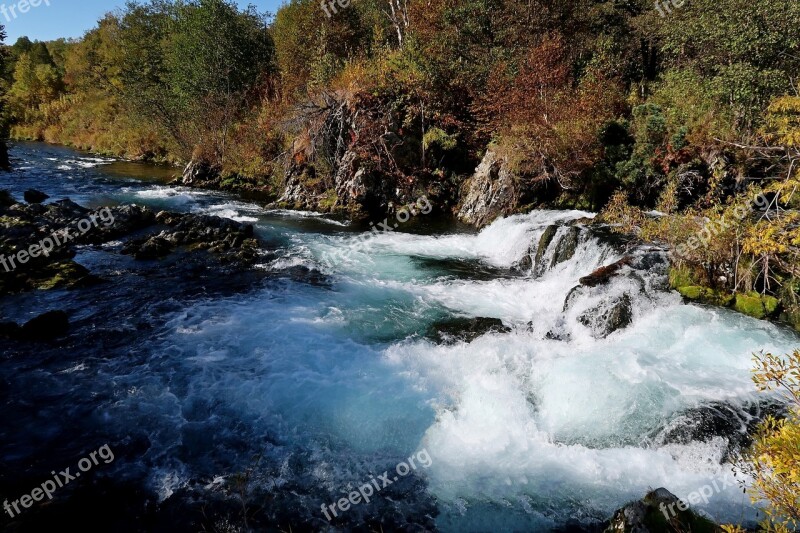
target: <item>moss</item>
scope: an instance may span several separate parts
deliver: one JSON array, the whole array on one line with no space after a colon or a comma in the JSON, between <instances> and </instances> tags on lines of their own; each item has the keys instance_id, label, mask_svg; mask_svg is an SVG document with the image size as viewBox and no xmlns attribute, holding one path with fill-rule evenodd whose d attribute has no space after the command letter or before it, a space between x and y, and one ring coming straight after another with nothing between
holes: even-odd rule
<instances>
[{"instance_id":1,"label":"moss","mask_svg":"<svg viewBox=\"0 0 800 533\"><path fill-rule=\"evenodd\" d=\"M702 298L705 293L705 288L698 286L685 286L681 287L677 287L678 292L683 296L691 300L698 300Z\"/></svg>"},{"instance_id":2,"label":"moss","mask_svg":"<svg viewBox=\"0 0 800 533\"><path fill-rule=\"evenodd\" d=\"M761 295L752 292L745 294L736 294L735 309L740 312L749 316L760 319L766 318L769 313L768 313Z\"/></svg>"},{"instance_id":3,"label":"moss","mask_svg":"<svg viewBox=\"0 0 800 533\"><path fill-rule=\"evenodd\" d=\"M681 287L690 286L697 286L698 284L691 272L687 267L671 267L669 271L669 280L672 287L680 290Z\"/></svg>"},{"instance_id":4,"label":"moss","mask_svg":"<svg viewBox=\"0 0 800 533\"><path fill-rule=\"evenodd\" d=\"M724 307L728 307L733 303L734 295L726 292L696 285L677 287L678 292L684 297L690 300L697 301L703 303Z\"/></svg>"},{"instance_id":5,"label":"moss","mask_svg":"<svg viewBox=\"0 0 800 533\"><path fill-rule=\"evenodd\" d=\"M331 189L327 191L319 201L319 207L324 211L332 211L338 203L339 199L337 195L335 190Z\"/></svg>"},{"instance_id":6,"label":"moss","mask_svg":"<svg viewBox=\"0 0 800 533\"><path fill-rule=\"evenodd\" d=\"M774 297L770 296L762 296L762 302L766 311L769 316L774 315L778 309L780 303L778 299Z\"/></svg>"}]
</instances>

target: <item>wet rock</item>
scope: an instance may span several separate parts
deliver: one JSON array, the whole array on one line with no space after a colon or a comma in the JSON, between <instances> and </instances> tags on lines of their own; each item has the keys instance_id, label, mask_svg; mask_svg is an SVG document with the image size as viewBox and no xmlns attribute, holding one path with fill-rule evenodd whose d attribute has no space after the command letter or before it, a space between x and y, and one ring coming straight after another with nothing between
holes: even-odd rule
<instances>
[{"instance_id":1,"label":"wet rock","mask_svg":"<svg viewBox=\"0 0 800 533\"><path fill-rule=\"evenodd\" d=\"M24 192L24 200L30 204L37 204L41 203L50 198L49 195L34 189L30 189Z\"/></svg>"},{"instance_id":2,"label":"wet rock","mask_svg":"<svg viewBox=\"0 0 800 533\"><path fill-rule=\"evenodd\" d=\"M561 237L558 244L550 266L551 269L557 265L567 261L574 257L579 241L580 229L573 226L567 229L566 234Z\"/></svg>"},{"instance_id":3,"label":"wet rock","mask_svg":"<svg viewBox=\"0 0 800 533\"><path fill-rule=\"evenodd\" d=\"M53 311L41 315L27 322L20 328L15 328L6 324L6 333L10 333L10 337L21 340L32 341L49 341L54 340L67 334L70 326L68 317L66 313L62 311Z\"/></svg>"},{"instance_id":4,"label":"wet rock","mask_svg":"<svg viewBox=\"0 0 800 533\"><path fill-rule=\"evenodd\" d=\"M534 265L535 269L534 274L536 277L541 276L545 272L547 267L544 262L544 258L547 251L558 231L558 226L551 225L546 228L540 239L536 249L534 260Z\"/></svg>"},{"instance_id":5,"label":"wet rock","mask_svg":"<svg viewBox=\"0 0 800 533\"><path fill-rule=\"evenodd\" d=\"M432 325L425 334L425 337L442 344L454 344L458 342L470 342L490 332L501 333L507 333L512 330L503 324L502 320L493 318L478 317L476 318L455 318L439 322Z\"/></svg>"},{"instance_id":6,"label":"wet rock","mask_svg":"<svg viewBox=\"0 0 800 533\"><path fill-rule=\"evenodd\" d=\"M13 205L17 203L11 194L6 190L0 190L0 207L5 207Z\"/></svg>"},{"instance_id":7,"label":"wet rock","mask_svg":"<svg viewBox=\"0 0 800 533\"><path fill-rule=\"evenodd\" d=\"M67 334L70 326L68 316L64 311L51 311L35 318L24 324L21 329L21 337L28 340L51 340L63 336Z\"/></svg>"},{"instance_id":8,"label":"wet rock","mask_svg":"<svg viewBox=\"0 0 800 533\"><path fill-rule=\"evenodd\" d=\"M670 444L689 444L695 442L707 442L717 437L724 437L728 442L728 447L722 461L728 460L731 454L752 444L752 435L760 423L768 416L782 418L786 416L786 406L768 399L760 402L742 406L716 402L687 409L676 416L664 427L651 436L652 441L659 446Z\"/></svg>"},{"instance_id":9,"label":"wet rock","mask_svg":"<svg viewBox=\"0 0 800 533\"><path fill-rule=\"evenodd\" d=\"M626 266L630 266L633 260L629 255L614 263L600 268L596 270L589 275L581 278L580 281L581 285L588 287L594 287L606 284Z\"/></svg>"},{"instance_id":10,"label":"wet rock","mask_svg":"<svg viewBox=\"0 0 800 533\"><path fill-rule=\"evenodd\" d=\"M583 313L578 319L580 323L591 329L595 338L604 338L617 331L625 328L632 323L633 317L633 310L630 296L626 293L619 297L603 303Z\"/></svg>"},{"instance_id":11,"label":"wet rock","mask_svg":"<svg viewBox=\"0 0 800 533\"><path fill-rule=\"evenodd\" d=\"M630 503L617 511L606 527L605 533L677 533L685 531L700 532L716 532L721 531L720 527L709 520L695 513L684 504L673 494L663 487L649 493L641 500Z\"/></svg>"},{"instance_id":12,"label":"wet rock","mask_svg":"<svg viewBox=\"0 0 800 533\"><path fill-rule=\"evenodd\" d=\"M214 216L160 212L155 217L157 224L170 227L157 234L131 240L124 247L121 253L132 256L138 260L150 260L166 257L181 247L185 247L189 250L204 250L229 263L249 264L257 260L259 247L254 235L253 226Z\"/></svg>"},{"instance_id":13,"label":"wet rock","mask_svg":"<svg viewBox=\"0 0 800 533\"><path fill-rule=\"evenodd\" d=\"M457 215L461 221L479 228L488 225L497 218L511 214L516 207L519 193L514 177L508 167L507 162L490 149L487 153L471 178L465 182L462 188L462 199Z\"/></svg>"}]
</instances>

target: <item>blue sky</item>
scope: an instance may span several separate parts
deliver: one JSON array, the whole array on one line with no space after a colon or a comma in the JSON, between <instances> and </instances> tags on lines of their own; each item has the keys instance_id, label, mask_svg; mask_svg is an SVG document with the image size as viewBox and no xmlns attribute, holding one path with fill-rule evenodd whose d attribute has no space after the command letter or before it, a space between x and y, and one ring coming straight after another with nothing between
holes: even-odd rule
<instances>
[{"instance_id":1,"label":"blue sky","mask_svg":"<svg viewBox=\"0 0 800 533\"><path fill-rule=\"evenodd\" d=\"M106 13L124 5L125 0L41 0L39 7L31 8L25 13L20 13L16 10L20 0L0 0L0 24L5 25L8 34L7 43L12 45L18 37L26 35L33 40L50 40L62 37L80 37L95 25L96 21ZM243 7L252 2L260 11L275 12L284 0L237 0L238 4ZM16 18L12 17L10 7L15 6ZM4 13L2 6L7 7Z\"/></svg>"}]
</instances>

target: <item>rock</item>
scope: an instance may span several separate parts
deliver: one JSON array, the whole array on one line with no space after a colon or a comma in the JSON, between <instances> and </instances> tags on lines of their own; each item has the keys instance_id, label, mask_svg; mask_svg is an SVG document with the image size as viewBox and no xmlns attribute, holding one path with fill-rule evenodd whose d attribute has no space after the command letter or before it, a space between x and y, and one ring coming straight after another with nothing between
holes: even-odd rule
<instances>
[{"instance_id":1,"label":"rock","mask_svg":"<svg viewBox=\"0 0 800 533\"><path fill-rule=\"evenodd\" d=\"M185 168L181 178L178 181L179 184L189 187L205 187L219 182L220 178L220 169L207 161L202 159L193 159Z\"/></svg>"},{"instance_id":2,"label":"rock","mask_svg":"<svg viewBox=\"0 0 800 533\"><path fill-rule=\"evenodd\" d=\"M38 204L43 202L49 198L49 195L34 189L30 189L24 192L24 197L25 201L31 204Z\"/></svg>"},{"instance_id":3,"label":"rock","mask_svg":"<svg viewBox=\"0 0 800 533\"><path fill-rule=\"evenodd\" d=\"M52 311L39 316L31 320L21 327L18 337L21 339L31 341L50 341L63 336L69 332L69 320L67 314L62 311Z\"/></svg>"},{"instance_id":4,"label":"rock","mask_svg":"<svg viewBox=\"0 0 800 533\"><path fill-rule=\"evenodd\" d=\"M0 338L10 338L14 339L19 338L21 330L20 326L14 322L4 322L0 324Z\"/></svg>"},{"instance_id":5,"label":"rock","mask_svg":"<svg viewBox=\"0 0 800 533\"><path fill-rule=\"evenodd\" d=\"M6 190L0 190L0 207L7 207L13 205L17 203L11 194Z\"/></svg>"},{"instance_id":6,"label":"rock","mask_svg":"<svg viewBox=\"0 0 800 533\"><path fill-rule=\"evenodd\" d=\"M489 224L499 217L511 214L516 207L519 194L517 185L506 161L498 156L496 152L490 149L487 153L471 178L465 182L462 188L462 200L457 215L461 221L479 228Z\"/></svg>"},{"instance_id":7,"label":"rock","mask_svg":"<svg viewBox=\"0 0 800 533\"><path fill-rule=\"evenodd\" d=\"M720 532L721 528L709 520L697 514L681 503L679 499L665 488L659 488L649 493L641 500L630 503L617 511L606 527L605 533L677 533L688 531L696 533L707 532ZM679 504L687 510L680 510Z\"/></svg>"},{"instance_id":8,"label":"rock","mask_svg":"<svg viewBox=\"0 0 800 533\"><path fill-rule=\"evenodd\" d=\"M578 319L580 323L591 329L595 338L604 338L617 331L625 328L632 323L633 317L633 312L631 298L626 292L621 297L615 298L608 302L605 302L583 313Z\"/></svg>"},{"instance_id":9,"label":"rock","mask_svg":"<svg viewBox=\"0 0 800 533\"><path fill-rule=\"evenodd\" d=\"M11 171L11 167L7 143L5 139L0 140L0 169L7 172Z\"/></svg>"},{"instance_id":10,"label":"rock","mask_svg":"<svg viewBox=\"0 0 800 533\"><path fill-rule=\"evenodd\" d=\"M725 456L720 459L727 462L732 454L752 444L752 436L758 426L768 415L781 419L786 416L786 406L772 400L765 400L748 405L735 405L717 402L687 409L676 416L664 427L653 433L650 438L658 447L670 444L689 444L695 442L707 442L716 437L723 437L729 441Z\"/></svg>"},{"instance_id":11,"label":"rock","mask_svg":"<svg viewBox=\"0 0 800 533\"><path fill-rule=\"evenodd\" d=\"M352 214L359 213L375 217L384 216L389 210L389 205L394 195L390 182L380 175L364 167L355 153L348 150L343 156L334 178L335 184L335 205L344 208Z\"/></svg>"},{"instance_id":12,"label":"rock","mask_svg":"<svg viewBox=\"0 0 800 533\"><path fill-rule=\"evenodd\" d=\"M551 225L547 227L542 235L536 248L536 251L534 259L534 269L535 267L534 275L537 277L541 276L546 270L546 266L544 262L544 257L550 245L558 232L558 226Z\"/></svg>"},{"instance_id":13,"label":"rock","mask_svg":"<svg viewBox=\"0 0 800 533\"><path fill-rule=\"evenodd\" d=\"M606 284L626 266L631 265L632 259L629 255L614 263L600 268L596 270L587 276L583 277L579 280L582 286L593 287Z\"/></svg>"},{"instance_id":14,"label":"rock","mask_svg":"<svg viewBox=\"0 0 800 533\"><path fill-rule=\"evenodd\" d=\"M509 333L511 329L503 325L502 320L493 318L477 317L479 318L455 318L433 324L428 330L425 337L436 341L443 344L454 344L458 342L470 342L490 332L503 333Z\"/></svg>"},{"instance_id":15,"label":"rock","mask_svg":"<svg viewBox=\"0 0 800 533\"><path fill-rule=\"evenodd\" d=\"M574 257L579 241L580 232L579 228L573 226L568 228L565 235L562 236L558 244L550 266L551 269L557 265L567 261Z\"/></svg>"},{"instance_id":16,"label":"rock","mask_svg":"<svg viewBox=\"0 0 800 533\"><path fill-rule=\"evenodd\" d=\"M170 227L157 234L131 240L124 247L121 253L132 256L138 260L151 260L166 257L180 247L186 247L191 250L204 250L229 263L249 264L257 260L259 247L254 235L253 225L246 225L235 221L214 216L160 212L154 217L157 223Z\"/></svg>"}]
</instances>

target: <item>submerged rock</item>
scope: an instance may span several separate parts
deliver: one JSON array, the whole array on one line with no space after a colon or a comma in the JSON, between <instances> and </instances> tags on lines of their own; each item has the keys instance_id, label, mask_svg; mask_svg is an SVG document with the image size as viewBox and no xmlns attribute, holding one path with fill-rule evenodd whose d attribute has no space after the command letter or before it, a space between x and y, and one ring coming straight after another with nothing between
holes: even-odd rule
<instances>
[{"instance_id":1,"label":"submerged rock","mask_svg":"<svg viewBox=\"0 0 800 533\"><path fill-rule=\"evenodd\" d=\"M68 317L66 313L62 311L52 311L43 314L32 319L20 327L19 325L13 322L5 323L0 323L0 338L4 337L17 340L32 341L51 341L64 336L69 332L70 325Z\"/></svg>"},{"instance_id":2,"label":"submerged rock","mask_svg":"<svg viewBox=\"0 0 800 533\"><path fill-rule=\"evenodd\" d=\"M642 500L632 502L615 512L604 533L678 533L687 532L700 533L722 531L719 526L694 512L673 494L664 488L659 488L647 494Z\"/></svg>"},{"instance_id":3,"label":"submerged rock","mask_svg":"<svg viewBox=\"0 0 800 533\"><path fill-rule=\"evenodd\" d=\"M695 442L707 442L720 437L727 440L727 447L720 461L728 461L731 455L752 444L752 435L760 423L768 416L782 418L786 416L786 405L770 400L764 400L748 405L741 406L719 402L714 402L704 405L687 409L680 413L665 426L650 437L655 445L660 446L671 444L689 444Z\"/></svg>"},{"instance_id":4,"label":"submerged rock","mask_svg":"<svg viewBox=\"0 0 800 533\"><path fill-rule=\"evenodd\" d=\"M489 224L499 217L511 214L516 207L519 194L513 174L509 170L507 162L497 155L495 151L489 150L471 178L465 182L462 188L462 198L460 207L457 214L459 220L466 223L480 228Z\"/></svg>"},{"instance_id":5,"label":"submerged rock","mask_svg":"<svg viewBox=\"0 0 800 533\"><path fill-rule=\"evenodd\" d=\"M161 213L157 216L151 209L134 205L118 206L91 211L65 198L47 205L0 202L0 295L39 290L80 287L98 281L87 269L72 260L77 252L77 245L100 245L123 239L123 253L131 255L138 259L159 259L181 249L188 254L201 250L217 259L217 263L251 266L259 256L259 245L252 226L217 217L191 214Z\"/></svg>"},{"instance_id":6,"label":"submerged rock","mask_svg":"<svg viewBox=\"0 0 800 533\"><path fill-rule=\"evenodd\" d=\"M425 337L442 344L454 344L458 342L470 342L488 333L507 333L512 330L503 324L502 320L494 318L479 317L475 318L454 318L436 323L431 326L426 333Z\"/></svg>"}]
</instances>

